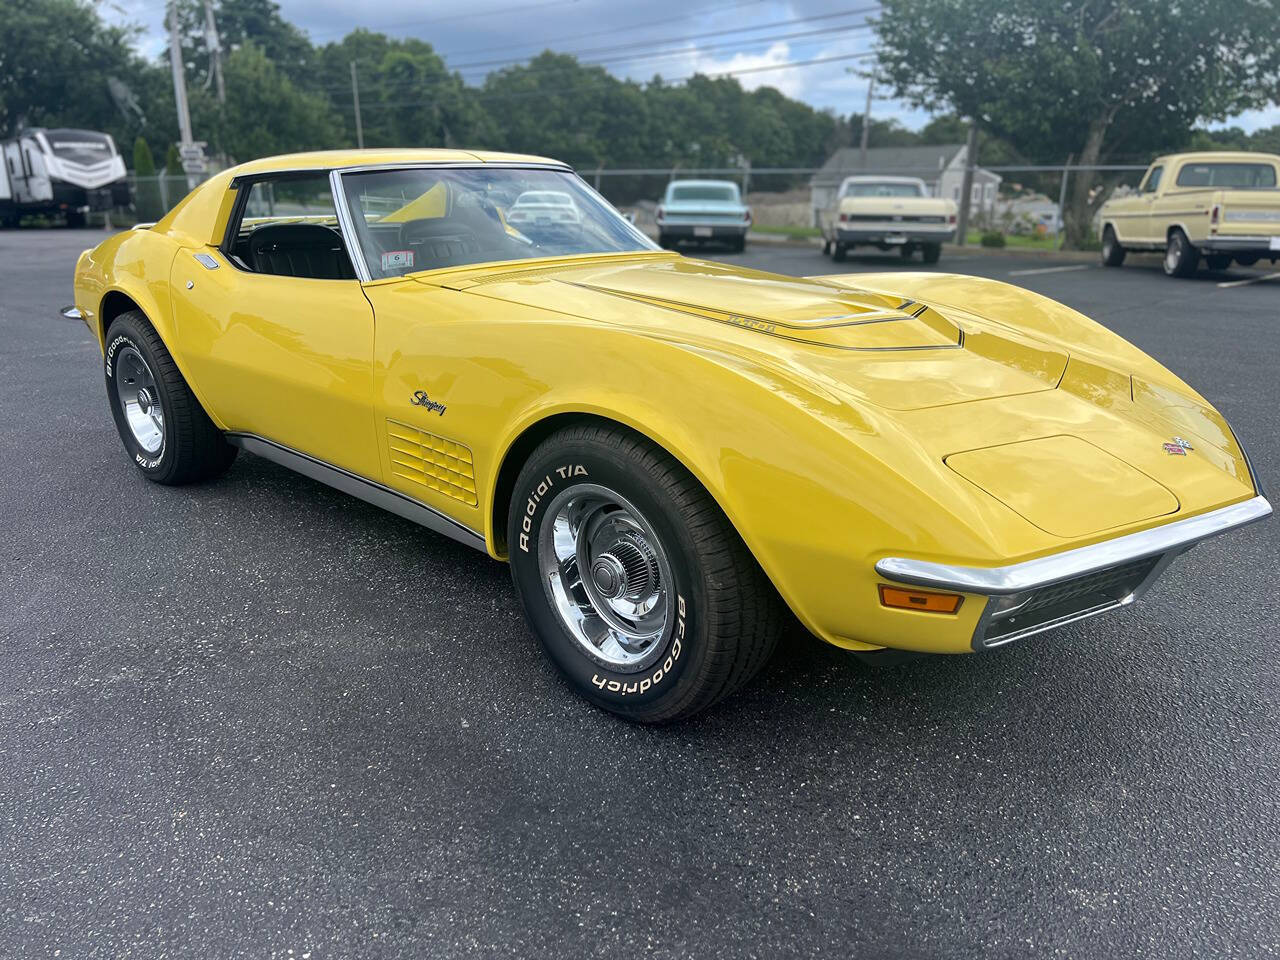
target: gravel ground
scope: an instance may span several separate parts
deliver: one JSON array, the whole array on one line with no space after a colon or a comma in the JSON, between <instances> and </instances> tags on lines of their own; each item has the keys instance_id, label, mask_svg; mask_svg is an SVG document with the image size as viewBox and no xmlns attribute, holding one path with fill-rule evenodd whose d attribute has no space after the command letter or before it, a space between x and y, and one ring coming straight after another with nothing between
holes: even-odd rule
<instances>
[{"instance_id":1,"label":"gravel ground","mask_svg":"<svg viewBox=\"0 0 1280 960\"><path fill-rule=\"evenodd\" d=\"M5 530L0 556L0 957L850 957L1276 957L1280 940L1280 686L1277 659L1280 523L1264 523L1193 550L1139 606L982 656L926 659L878 670L799 634L744 693L684 726L654 730L625 725L575 699L540 654L519 613L503 565L246 454L222 481L198 488L164 489L143 481L122 451L104 398L98 354L82 324L59 319L76 254L100 232L0 232L0 474ZM1167 281L1152 258L1135 258L1122 270L960 253L938 265L1019 282L1088 312L1164 361L1221 407L1246 439L1263 476L1280 477L1280 282L1229 284L1267 274L1253 269ZM722 258L794 274L903 268L894 257L868 256L833 265L810 247L762 246Z\"/></svg>"}]
</instances>

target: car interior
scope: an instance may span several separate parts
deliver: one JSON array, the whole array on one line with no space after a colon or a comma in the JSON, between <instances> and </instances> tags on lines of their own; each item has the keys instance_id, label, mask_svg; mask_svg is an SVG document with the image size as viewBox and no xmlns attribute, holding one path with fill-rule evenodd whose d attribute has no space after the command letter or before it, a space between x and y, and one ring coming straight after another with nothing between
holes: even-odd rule
<instances>
[{"instance_id":1,"label":"car interior","mask_svg":"<svg viewBox=\"0 0 1280 960\"><path fill-rule=\"evenodd\" d=\"M335 228L316 223L270 223L258 226L238 239L234 253L238 260L253 272L287 277L342 280L355 278L355 273L341 235Z\"/></svg>"}]
</instances>

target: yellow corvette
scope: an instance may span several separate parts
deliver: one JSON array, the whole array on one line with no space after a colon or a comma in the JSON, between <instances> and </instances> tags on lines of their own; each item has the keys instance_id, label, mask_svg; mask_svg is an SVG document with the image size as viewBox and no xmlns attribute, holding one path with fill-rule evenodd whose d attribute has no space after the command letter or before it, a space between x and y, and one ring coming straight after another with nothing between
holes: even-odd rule
<instances>
[{"instance_id":1,"label":"yellow corvette","mask_svg":"<svg viewBox=\"0 0 1280 960\"><path fill-rule=\"evenodd\" d=\"M214 176L157 223L113 236L78 260L73 308L102 344L107 395L124 445L146 477L168 485L208 479L226 470L240 448L259 454L510 562L517 593L548 655L588 700L637 721L685 717L741 686L766 661L789 609L812 633L848 650L981 651L1132 602L1174 557L1199 541L1271 513L1242 447L1223 418L1195 391L1124 340L1067 307L1011 285L971 277L905 273L796 279L684 257L655 247L564 165L540 158L456 151L363 151L308 154L258 160ZM555 195L556 204L529 205L529 195ZM522 196L529 215L510 216Z\"/></svg>"}]
</instances>

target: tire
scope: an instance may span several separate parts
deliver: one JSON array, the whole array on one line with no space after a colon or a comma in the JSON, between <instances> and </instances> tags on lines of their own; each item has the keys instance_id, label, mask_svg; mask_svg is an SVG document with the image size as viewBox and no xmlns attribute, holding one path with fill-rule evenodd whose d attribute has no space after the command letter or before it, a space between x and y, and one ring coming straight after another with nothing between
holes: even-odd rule
<instances>
[{"instance_id":1,"label":"tire","mask_svg":"<svg viewBox=\"0 0 1280 960\"><path fill-rule=\"evenodd\" d=\"M663 249L672 249L672 243L668 237L665 234L659 233L658 240L659 246Z\"/></svg>"},{"instance_id":2,"label":"tire","mask_svg":"<svg viewBox=\"0 0 1280 960\"><path fill-rule=\"evenodd\" d=\"M1232 256L1228 254L1210 254L1205 256L1205 263L1207 268L1212 271L1221 271L1226 269L1232 264Z\"/></svg>"},{"instance_id":3,"label":"tire","mask_svg":"<svg viewBox=\"0 0 1280 960\"><path fill-rule=\"evenodd\" d=\"M507 527L513 581L531 626L552 661L578 693L597 706L634 722L661 723L682 720L716 703L748 682L769 659L783 626L785 606L718 506L693 476L671 456L623 427L586 423L554 433L533 452L517 478ZM603 644L591 644L581 626L583 612L593 616ZM616 602L637 614L650 604L650 612L627 620L612 605ZM568 517L576 518L579 536L569 536ZM584 579L575 573L588 560L592 570ZM623 603L629 595L639 606Z\"/></svg>"},{"instance_id":4,"label":"tire","mask_svg":"<svg viewBox=\"0 0 1280 960\"><path fill-rule=\"evenodd\" d=\"M177 485L211 479L224 473L238 453L211 421L184 380L165 345L140 310L123 313L112 322L106 338L104 369L108 400L122 441L142 474L158 484Z\"/></svg>"},{"instance_id":5,"label":"tire","mask_svg":"<svg viewBox=\"0 0 1280 960\"><path fill-rule=\"evenodd\" d=\"M746 247L746 237L743 235L733 240L732 245L732 250L739 253L744 252Z\"/></svg>"},{"instance_id":6,"label":"tire","mask_svg":"<svg viewBox=\"0 0 1280 960\"><path fill-rule=\"evenodd\" d=\"M842 262L846 260L847 249L843 243L835 242L832 248L832 260L838 262Z\"/></svg>"},{"instance_id":7,"label":"tire","mask_svg":"<svg viewBox=\"0 0 1280 960\"><path fill-rule=\"evenodd\" d=\"M902 260L907 261L911 259L915 251L914 245L910 244L904 244L899 247L899 255Z\"/></svg>"},{"instance_id":8,"label":"tire","mask_svg":"<svg viewBox=\"0 0 1280 960\"><path fill-rule=\"evenodd\" d=\"M824 239L822 247L822 255L829 257L832 253L832 244L830 240Z\"/></svg>"},{"instance_id":9,"label":"tire","mask_svg":"<svg viewBox=\"0 0 1280 960\"><path fill-rule=\"evenodd\" d=\"M1190 242L1182 230L1175 228L1169 236L1163 264L1164 271L1168 276L1182 278L1189 277L1195 273L1199 260L1199 252Z\"/></svg>"},{"instance_id":10,"label":"tire","mask_svg":"<svg viewBox=\"0 0 1280 960\"><path fill-rule=\"evenodd\" d=\"M922 255L922 262L925 264L934 264L939 261L942 248L942 245L937 243L926 243L921 245Z\"/></svg>"},{"instance_id":11,"label":"tire","mask_svg":"<svg viewBox=\"0 0 1280 960\"><path fill-rule=\"evenodd\" d=\"M1108 225L1104 230L1101 251L1101 264L1106 267L1118 267L1122 265L1126 257L1127 251L1119 242L1112 227Z\"/></svg>"},{"instance_id":12,"label":"tire","mask_svg":"<svg viewBox=\"0 0 1280 960\"><path fill-rule=\"evenodd\" d=\"M75 229L84 228L87 223L87 218L84 212L67 210L66 215L66 226L71 229Z\"/></svg>"}]
</instances>

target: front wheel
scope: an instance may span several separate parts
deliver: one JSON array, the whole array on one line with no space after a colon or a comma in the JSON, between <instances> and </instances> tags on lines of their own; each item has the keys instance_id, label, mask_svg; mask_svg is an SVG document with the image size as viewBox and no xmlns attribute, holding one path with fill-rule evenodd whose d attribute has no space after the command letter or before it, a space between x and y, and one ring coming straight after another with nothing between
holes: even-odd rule
<instances>
[{"instance_id":1,"label":"front wheel","mask_svg":"<svg viewBox=\"0 0 1280 960\"><path fill-rule=\"evenodd\" d=\"M625 428L590 423L557 432L535 450L517 480L508 523L508 541L513 580L531 626L550 658L579 694L600 707L631 720L654 724L682 719L708 707L742 686L765 664L775 645L784 619L781 600L723 513L694 477L672 457Z\"/></svg>"},{"instance_id":2,"label":"front wheel","mask_svg":"<svg viewBox=\"0 0 1280 960\"><path fill-rule=\"evenodd\" d=\"M140 310L123 313L113 321L107 333L104 366L108 399L122 441L142 474L160 484L175 485L210 479L223 473L233 461L238 449L228 444L187 385L165 345Z\"/></svg>"},{"instance_id":3,"label":"front wheel","mask_svg":"<svg viewBox=\"0 0 1280 960\"><path fill-rule=\"evenodd\" d=\"M1101 263L1107 267L1118 267L1122 265L1125 259L1127 251L1119 242L1113 228L1108 225L1104 231L1101 250Z\"/></svg>"},{"instance_id":4,"label":"front wheel","mask_svg":"<svg viewBox=\"0 0 1280 960\"><path fill-rule=\"evenodd\" d=\"M1163 264L1164 271L1168 276L1184 278L1193 275L1197 268L1199 260L1199 252L1190 242L1181 229L1175 229L1169 236Z\"/></svg>"},{"instance_id":5,"label":"front wheel","mask_svg":"<svg viewBox=\"0 0 1280 960\"><path fill-rule=\"evenodd\" d=\"M922 261L926 264L934 264L939 261L942 248L942 245L937 243L926 243L921 246L922 252Z\"/></svg>"}]
</instances>

